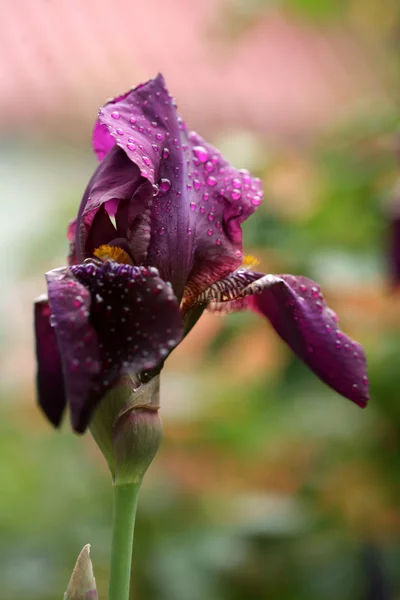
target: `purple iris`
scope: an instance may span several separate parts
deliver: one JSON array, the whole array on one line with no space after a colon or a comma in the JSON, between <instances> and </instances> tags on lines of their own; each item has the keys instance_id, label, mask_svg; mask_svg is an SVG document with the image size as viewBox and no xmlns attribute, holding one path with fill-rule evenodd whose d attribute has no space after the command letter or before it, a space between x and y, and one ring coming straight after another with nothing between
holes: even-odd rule
<instances>
[{"instance_id":1,"label":"purple iris","mask_svg":"<svg viewBox=\"0 0 400 600\"><path fill-rule=\"evenodd\" d=\"M336 314L326 306L318 285L306 278L287 275L266 275L253 271L243 258L241 223L255 211L262 199L261 182L245 170L236 170L214 148L195 133L187 130L165 85L164 79L160 76L107 103L99 112L93 135L93 145L100 162L87 187L76 218L69 228L70 248L69 266L47 273L48 298L40 297L35 304L39 402L50 420L58 426L67 402L70 408L73 428L79 432L85 431L94 410L106 392L125 374L135 374L139 380L146 381L159 372L166 357L188 332L205 309L221 312L250 309L267 317L277 332L296 354L326 383L338 392L364 408L368 400L368 383L363 348L339 330Z\"/></svg>"}]
</instances>

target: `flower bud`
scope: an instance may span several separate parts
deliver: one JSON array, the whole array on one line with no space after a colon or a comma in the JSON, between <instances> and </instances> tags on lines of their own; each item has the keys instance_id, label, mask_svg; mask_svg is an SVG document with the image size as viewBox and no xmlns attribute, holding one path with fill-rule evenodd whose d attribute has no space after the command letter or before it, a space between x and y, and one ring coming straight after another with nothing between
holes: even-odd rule
<instances>
[{"instance_id":1,"label":"flower bud","mask_svg":"<svg viewBox=\"0 0 400 600\"><path fill-rule=\"evenodd\" d=\"M82 550L78 557L66 592L64 596L64 600L98 600L98 597L91 559L90 558L90 546L88 543Z\"/></svg>"},{"instance_id":2,"label":"flower bud","mask_svg":"<svg viewBox=\"0 0 400 600\"><path fill-rule=\"evenodd\" d=\"M144 389L123 408L114 424L113 433L114 466L115 470L114 479L114 485L139 484L152 461L159 447L162 436L162 424L158 413L159 383L158 376L142 387Z\"/></svg>"}]
</instances>

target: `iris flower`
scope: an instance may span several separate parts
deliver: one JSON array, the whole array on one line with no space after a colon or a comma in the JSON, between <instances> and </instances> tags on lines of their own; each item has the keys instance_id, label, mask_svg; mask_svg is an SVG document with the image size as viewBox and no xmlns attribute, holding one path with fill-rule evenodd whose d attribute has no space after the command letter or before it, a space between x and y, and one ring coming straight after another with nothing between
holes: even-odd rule
<instances>
[{"instance_id":1,"label":"iris flower","mask_svg":"<svg viewBox=\"0 0 400 600\"><path fill-rule=\"evenodd\" d=\"M261 182L247 171L232 167L219 151L186 127L160 74L154 79L108 102L99 112L93 135L93 146L100 162L89 182L80 205L77 217L69 227L70 252L69 265L46 273L48 297L42 296L35 302L35 315L39 402L51 422L57 426L68 403L74 430L83 433L103 396L123 375L134 373L139 381L149 381L159 373L167 356L190 330L205 310L222 313L248 309L266 317L281 338L312 371L334 390L364 408L368 400L368 382L363 348L339 329L337 316L326 304L318 284L302 276L265 274L255 271L253 262L243 258L241 224L256 211L262 200Z\"/></svg>"}]
</instances>

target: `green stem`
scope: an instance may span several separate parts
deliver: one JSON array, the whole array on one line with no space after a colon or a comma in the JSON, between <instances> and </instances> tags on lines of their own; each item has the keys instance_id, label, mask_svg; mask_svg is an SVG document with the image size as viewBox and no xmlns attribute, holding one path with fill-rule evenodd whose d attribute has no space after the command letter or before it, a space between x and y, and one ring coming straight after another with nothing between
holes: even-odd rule
<instances>
[{"instance_id":1,"label":"green stem","mask_svg":"<svg viewBox=\"0 0 400 600\"><path fill-rule=\"evenodd\" d=\"M129 600L130 579L132 558L133 539L136 513L140 486L141 482L122 485L114 485L113 537L112 542L111 569L109 587L109 600Z\"/></svg>"}]
</instances>

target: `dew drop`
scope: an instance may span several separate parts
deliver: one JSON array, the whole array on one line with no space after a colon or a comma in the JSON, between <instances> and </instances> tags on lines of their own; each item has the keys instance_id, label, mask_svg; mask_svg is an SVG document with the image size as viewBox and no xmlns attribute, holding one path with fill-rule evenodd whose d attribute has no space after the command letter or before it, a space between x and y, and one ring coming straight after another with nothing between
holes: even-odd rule
<instances>
[{"instance_id":1,"label":"dew drop","mask_svg":"<svg viewBox=\"0 0 400 600\"><path fill-rule=\"evenodd\" d=\"M236 178L234 178L232 182L233 189L234 188L240 189L242 187L242 183L240 179Z\"/></svg>"},{"instance_id":2,"label":"dew drop","mask_svg":"<svg viewBox=\"0 0 400 600\"><path fill-rule=\"evenodd\" d=\"M167 178L162 178L160 181L159 185L159 189L164 193L169 191L171 187L171 181Z\"/></svg>"},{"instance_id":3,"label":"dew drop","mask_svg":"<svg viewBox=\"0 0 400 600\"><path fill-rule=\"evenodd\" d=\"M149 158L147 156L143 155L142 158L143 162L148 166L150 166L151 163Z\"/></svg>"},{"instance_id":4,"label":"dew drop","mask_svg":"<svg viewBox=\"0 0 400 600\"><path fill-rule=\"evenodd\" d=\"M213 176L208 176L206 180L207 184L212 187L214 187L216 185L217 181L215 177Z\"/></svg>"},{"instance_id":5,"label":"dew drop","mask_svg":"<svg viewBox=\"0 0 400 600\"><path fill-rule=\"evenodd\" d=\"M208 192L204 192L202 198L203 196L203 200L206 201L209 199L209 194Z\"/></svg>"},{"instance_id":6,"label":"dew drop","mask_svg":"<svg viewBox=\"0 0 400 600\"><path fill-rule=\"evenodd\" d=\"M205 167L204 167L206 171L211 172L214 170L214 165L211 161L207 161L209 162L206 162Z\"/></svg>"},{"instance_id":7,"label":"dew drop","mask_svg":"<svg viewBox=\"0 0 400 600\"><path fill-rule=\"evenodd\" d=\"M217 238L215 243L216 243L217 246L220 246L222 242L221 243L221 239Z\"/></svg>"},{"instance_id":8,"label":"dew drop","mask_svg":"<svg viewBox=\"0 0 400 600\"><path fill-rule=\"evenodd\" d=\"M120 113L118 111L114 111L111 113L111 117L114 119L119 119L120 117Z\"/></svg>"},{"instance_id":9,"label":"dew drop","mask_svg":"<svg viewBox=\"0 0 400 600\"><path fill-rule=\"evenodd\" d=\"M211 211L208 215L208 217L207 217L210 222L214 221L215 217L215 216Z\"/></svg>"},{"instance_id":10,"label":"dew drop","mask_svg":"<svg viewBox=\"0 0 400 600\"><path fill-rule=\"evenodd\" d=\"M190 208L192 211L196 211L197 205L196 207L196 203L192 202L190 204Z\"/></svg>"},{"instance_id":11,"label":"dew drop","mask_svg":"<svg viewBox=\"0 0 400 600\"><path fill-rule=\"evenodd\" d=\"M235 189L231 191L231 198L234 200L240 200L241 196L241 192Z\"/></svg>"},{"instance_id":12,"label":"dew drop","mask_svg":"<svg viewBox=\"0 0 400 600\"><path fill-rule=\"evenodd\" d=\"M192 229L190 228L187 229L187 234L190 235L192 235Z\"/></svg>"},{"instance_id":13,"label":"dew drop","mask_svg":"<svg viewBox=\"0 0 400 600\"><path fill-rule=\"evenodd\" d=\"M134 143L130 142L127 144L127 148L132 151L136 149L136 145Z\"/></svg>"},{"instance_id":14,"label":"dew drop","mask_svg":"<svg viewBox=\"0 0 400 600\"><path fill-rule=\"evenodd\" d=\"M162 154L163 159L168 159L170 155L170 152L168 148L164 148Z\"/></svg>"},{"instance_id":15,"label":"dew drop","mask_svg":"<svg viewBox=\"0 0 400 600\"><path fill-rule=\"evenodd\" d=\"M211 236L212 236L213 232L212 229L208 229L207 232L208 235Z\"/></svg>"},{"instance_id":16,"label":"dew drop","mask_svg":"<svg viewBox=\"0 0 400 600\"><path fill-rule=\"evenodd\" d=\"M197 179L194 179L193 181L193 185L196 191L198 191L199 190L201 186L201 182Z\"/></svg>"},{"instance_id":17,"label":"dew drop","mask_svg":"<svg viewBox=\"0 0 400 600\"><path fill-rule=\"evenodd\" d=\"M194 146L193 149L193 153L195 156L199 161L199 162L204 163L208 160L208 153L206 149L202 146Z\"/></svg>"},{"instance_id":18,"label":"dew drop","mask_svg":"<svg viewBox=\"0 0 400 600\"><path fill-rule=\"evenodd\" d=\"M158 153L159 149L157 145L156 144L152 144L152 148L154 152Z\"/></svg>"}]
</instances>

